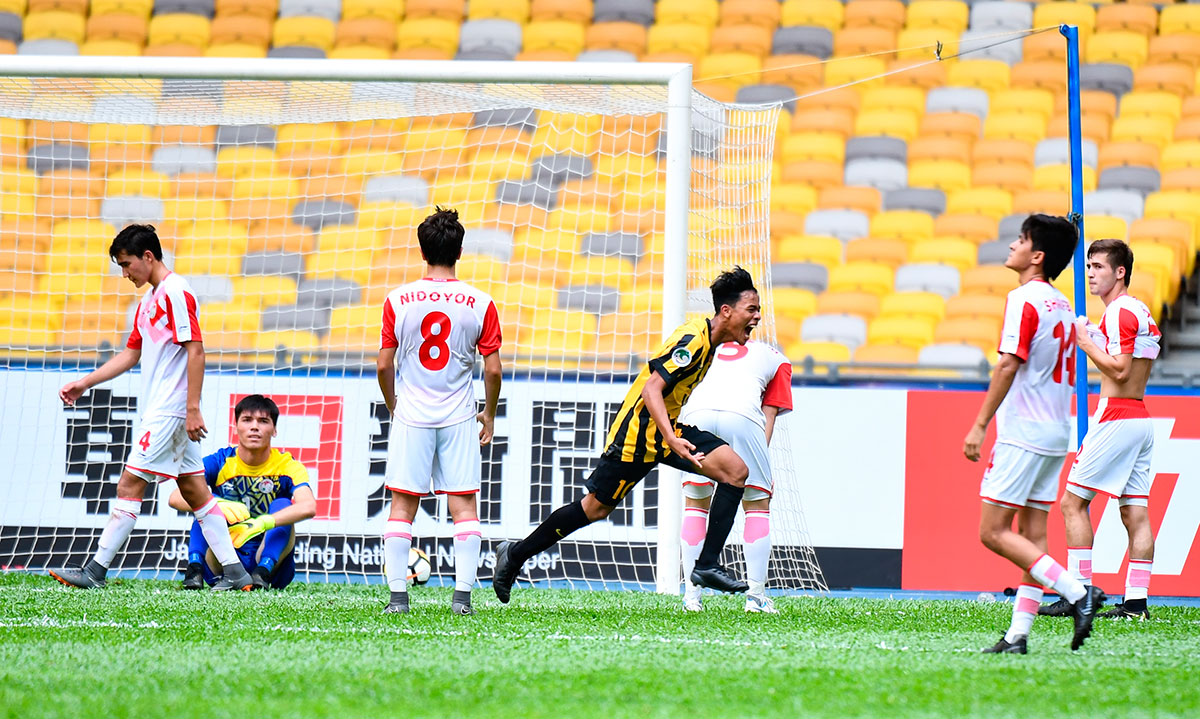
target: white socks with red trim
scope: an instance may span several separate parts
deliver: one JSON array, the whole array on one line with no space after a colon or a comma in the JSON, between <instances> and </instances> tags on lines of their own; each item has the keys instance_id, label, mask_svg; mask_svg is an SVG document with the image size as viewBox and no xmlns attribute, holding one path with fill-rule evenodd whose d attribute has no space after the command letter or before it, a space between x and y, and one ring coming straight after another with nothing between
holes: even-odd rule
<instances>
[{"instance_id":1,"label":"white socks with red trim","mask_svg":"<svg viewBox=\"0 0 1200 719\"><path fill-rule=\"evenodd\" d=\"M241 566L236 550L233 546L228 524L223 512L219 509L217 499L213 496L209 502L193 513L198 521L204 537L218 562L224 567L234 565Z\"/></svg>"},{"instance_id":2,"label":"white socks with red trim","mask_svg":"<svg viewBox=\"0 0 1200 719\"><path fill-rule=\"evenodd\" d=\"M481 539L480 524L477 518L454 522L455 582L456 591L470 592L475 583L480 552Z\"/></svg>"},{"instance_id":3,"label":"white socks with red trim","mask_svg":"<svg viewBox=\"0 0 1200 719\"><path fill-rule=\"evenodd\" d=\"M1018 588L1015 599L1010 627L1004 637L1005 641L1013 644L1020 636L1028 636L1042 600L1044 591L1042 586L1026 584L1021 584Z\"/></svg>"},{"instance_id":4,"label":"white socks with red trim","mask_svg":"<svg viewBox=\"0 0 1200 719\"><path fill-rule=\"evenodd\" d=\"M107 569L130 535L140 513L142 500L116 498L113 502L110 518L99 539L96 553L94 561Z\"/></svg>"},{"instance_id":5,"label":"white socks with red trim","mask_svg":"<svg viewBox=\"0 0 1200 719\"><path fill-rule=\"evenodd\" d=\"M1088 547L1082 548L1074 548L1068 547L1067 554L1067 570L1084 585L1092 585L1092 548Z\"/></svg>"},{"instance_id":6,"label":"white socks with red trim","mask_svg":"<svg viewBox=\"0 0 1200 719\"><path fill-rule=\"evenodd\" d=\"M1084 585L1063 567L1048 555L1044 554L1028 570L1030 575L1047 587L1051 588L1070 603L1074 603L1085 596L1086 592Z\"/></svg>"},{"instance_id":7,"label":"white socks with red trim","mask_svg":"<svg viewBox=\"0 0 1200 719\"><path fill-rule=\"evenodd\" d=\"M400 519L390 519L386 522L384 538L385 573L390 592L407 592L408 568L409 556L412 545L412 522Z\"/></svg>"},{"instance_id":8,"label":"white socks with red trim","mask_svg":"<svg viewBox=\"0 0 1200 719\"><path fill-rule=\"evenodd\" d=\"M1147 600L1151 577L1153 561L1130 559L1127 571L1125 588L1124 603L1133 600Z\"/></svg>"}]
</instances>

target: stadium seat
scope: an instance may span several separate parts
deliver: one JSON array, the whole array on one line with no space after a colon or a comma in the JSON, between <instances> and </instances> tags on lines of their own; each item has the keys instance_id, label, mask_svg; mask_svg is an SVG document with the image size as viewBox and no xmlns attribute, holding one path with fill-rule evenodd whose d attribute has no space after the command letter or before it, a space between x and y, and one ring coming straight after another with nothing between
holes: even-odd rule
<instances>
[{"instance_id":1,"label":"stadium seat","mask_svg":"<svg viewBox=\"0 0 1200 719\"><path fill-rule=\"evenodd\" d=\"M640 24L624 21L602 22L598 21L586 27L584 47L588 50L618 50L640 55L646 52L647 46L647 29Z\"/></svg>"},{"instance_id":2,"label":"stadium seat","mask_svg":"<svg viewBox=\"0 0 1200 719\"><path fill-rule=\"evenodd\" d=\"M439 18L420 18L413 20L405 20L399 24L397 34L397 50L433 50L444 53L453 53L459 46L459 23Z\"/></svg>"},{"instance_id":3,"label":"stadium seat","mask_svg":"<svg viewBox=\"0 0 1200 719\"><path fill-rule=\"evenodd\" d=\"M910 244L914 242L932 237L934 220L928 213L914 210L885 210L874 215L870 221L870 234L875 237L887 237L901 240Z\"/></svg>"},{"instance_id":4,"label":"stadium seat","mask_svg":"<svg viewBox=\"0 0 1200 719\"><path fill-rule=\"evenodd\" d=\"M881 194L878 189L872 187L852 186L839 186L820 189L818 193L817 208L822 209L850 209L869 215L879 210L881 206Z\"/></svg>"},{"instance_id":5,"label":"stadium seat","mask_svg":"<svg viewBox=\"0 0 1200 719\"><path fill-rule=\"evenodd\" d=\"M86 23L83 16L75 13L60 11L49 11L47 12L32 12L24 17L23 36L25 41L48 40L64 40L80 45L84 40L86 28Z\"/></svg>"},{"instance_id":6,"label":"stadium seat","mask_svg":"<svg viewBox=\"0 0 1200 719\"><path fill-rule=\"evenodd\" d=\"M333 48L336 31L334 22L326 18L299 16L294 17L281 17L275 23L273 29L272 44L276 46L301 46L319 48L327 53Z\"/></svg>"},{"instance_id":7,"label":"stadium seat","mask_svg":"<svg viewBox=\"0 0 1200 719\"><path fill-rule=\"evenodd\" d=\"M1017 286L1017 280L1016 273L1002 266L986 265L979 265L963 272L961 276L960 290L962 294L987 295L995 295L1006 296L1009 291Z\"/></svg>"},{"instance_id":8,"label":"stadium seat","mask_svg":"<svg viewBox=\"0 0 1200 719\"><path fill-rule=\"evenodd\" d=\"M844 169L844 184L849 185L871 186L881 191L886 191L898 189L908 186L907 169L905 163L893 160L883 160L865 159L847 162Z\"/></svg>"},{"instance_id":9,"label":"stadium seat","mask_svg":"<svg viewBox=\"0 0 1200 719\"><path fill-rule=\"evenodd\" d=\"M890 266L878 263L862 262L854 262L832 268L829 272L829 283L828 290L833 291L859 291L882 295L892 291L894 280L894 272Z\"/></svg>"},{"instance_id":10,"label":"stadium seat","mask_svg":"<svg viewBox=\"0 0 1200 719\"><path fill-rule=\"evenodd\" d=\"M851 315L870 321L879 313L880 305L880 296L871 293L852 291L826 291L816 297L815 313L821 315Z\"/></svg>"},{"instance_id":11,"label":"stadium seat","mask_svg":"<svg viewBox=\"0 0 1200 719\"><path fill-rule=\"evenodd\" d=\"M886 64L878 57L849 57L827 64L825 68L825 81L827 85L833 86L856 83L858 88L867 89L883 85L880 79L873 79L883 74L886 70Z\"/></svg>"},{"instance_id":12,"label":"stadium seat","mask_svg":"<svg viewBox=\"0 0 1200 719\"><path fill-rule=\"evenodd\" d=\"M843 25L848 28L874 25L894 30L899 30L904 26L906 13L906 9L903 3L896 0L856 0L856 2L847 5L843 13Z\"/></svg>"},{"instance_id":13,"label":"stadium seat","mask_svg":"<svg viewBox=\"0 0 1200 719\"><path fill-rule=\"evenodd\" d=\"M965 240L948 238L936 238L916 242L910 251L909 261L915 263L938 264L946 265L962 271L976 265L977 246L973 243Z\"/></svg>"},{"instance_id":14,"label":"stadium seat","mask_svg":"<svg viewBox=\"0 0 1200 719\"><path fill-rule=\"evenodd\" d=\"M884 197L883 210L912 210L924 212L935 218L946 211L946 195L941 189L922 187L912 187L889 191Z\"/></svg>"},{"instance_id":15,"label":"stadium seat","mask_svg":"<svg viewBox=\"0 0 1200 719\"><path fill-rule=\"evenodd\" d=\"M920 318L931 322L941 320L945 313L946 300L940 294L918 291L893 292L883 297L880 304L880 316L907 317Z\"/></svg>"},{"instance_id":16,"label":"stadium seat","mask_svg":"<svg viewBox=\"0 0 1200 719\"><path fill-rule=\"evenodd\" d=\"M1179 33L1200 33L1200 8L1184 5L1167 5L1162 8L1159 17L1159 32L1163 35L1169 35Z\"/></svg>"},{"instance_id":17,"label":"stadium seat","mask_svg":"<svg viewBox=\"0 0 1200 719\"><path fill-rule=\"evenodd\" d=\"M552 21L534 21L524 27L523 46L525 51L557 50L576 55L584 49L584 28L582 24L558 20Z\"/></svg>"},{"instance_id":18,"label":"stadium seat","mask_svg":"<svg viewBox=\"0 0 1200 719\"><path fill-rule=\"evenodd\" d=\"M986 214L962 214L956 207L934 219L933 237L954 237L967 240L977 244L997 237L998 226L998 219ZM956 203L948 203L948 206ZM966 191L971 193L976 191Z\"/></svg>"},{"instance_id":19,"label":"stadium seat","mask_svg":"<svg viewBox=\"0 0 1200 719\"><path fill-rule=\"evenodd\" d=\"M969 4L956 0L914 0L908 4L906 19L906 27L911 29L930 28L944 29L953 33L960 33L967 28L969 21Z\"/></svg>"},{"instance_id":20,"label":"stadium seat","mask_svg":"<svg viewBox=\"0 0 1200 719\"><path fill-rule=\"evenodd\" d=\"M969 215L984 215L998 220L1006 215L1010 214L1012 209L1012 197L1009 191L995 187L980 186L968 189L963 189L950 193L947 199L946 211L950 213ZM980 182L981 178L977 172L974 179L978 185L986 185L992 183Z\"/></svg>"},{"instance_id":21,"label":"stadium seat","mask_svg":"<svg viewBox=\"0 0 1200 719\"><path fill-rule=\"evenodd\" d=\"M919 317L902 317L893 315L877 317L869 323L867 335L867 341L872 344L886 345L891 344L909 347L917 350L933 341L935 321L929 318Z\"/></svg>"},{"instance_id":22,"label":"stadium seat","mask_svg":"<svg viewBox=\"0 0 1200 719\"><path fill-rule=\"evenodd\" d=\"M994 352L999 343L1001 321L999 315L995 318L975 317L968 319L954 319L948 318L938 323L934 329L933 342L939 344L961 344L976 347L985 352Z\"/></svg>"},{"instance_id":23,"label":"stadium seat","mask_svg":"<svg viewBox=\"0 0 1200 719\"><path fill-rule=\"evenodd\" d=\"M907 261L909 248L908 243L898 239L890 238L863 237L851 241L845 245L844 256L846 262L865 262L886 265L893 270Z\"/></svg>"},{"instance_id":24,"label":"stadium seat","mask_svg":"<svg viewBox=\"0 0 1200 719\"><path fill-rule=\"evenodd\" d=\"M801 331L801 341L809 342L838 343L852 349L866 342L867 334L866 321L861 317L849 315L825 315L815 314L804 320ZM793 360L801 359L797 353L789 349L788 354Z\"/></svg>"},{"instance_id":25,"label":"stadium seat","mask_svg":"<svg viewBox=\"0 0 1200 719\"><path fill-rule=\"evenodd\" d=\"M947 299L945 303L945 319L982 319L990 321L1002 317L1005 308L1006 300L1006 294L971 294L965 292ZM1017 283L1014 278L1013 287ZM1015 275L1010 269L1009 273Z\"/></svg>"},{"instance_id":26,"label":"stadium seat","mask_svg":"<svg viewBox=\"0 0 1200 719\"><path fill-rule=\"evenodd\" d=\"M835 57L850 57L874 53L885 53L894 51L897 47L897 35L895 31L875 26L863 26L843 29L834 36L833 52Z\"/></svg>"},{"instance_id":27,"label":"stadium seat","mask_svg":"<svg viewBox=\"0 0 1200 719\"><path fill-rule=\"evenodd\" d=\"M869 233L870 221L865 213L852 210L819 210L809 214L806 219L805 226L805 232L809 234L834 236L843 241L848 241L854 238L865 236Z\"/></svg>"},{"instance_id":28,"label":"stadium seat","mask_svg":"<svg viewBox=\"0 0 1200 719\"><path fill-rule=\"evenodd\" d=\"M1135 69L1146 61L1148 54L1148 40L1146 36L1136 32L1124 31L1112 31L1108 32L1097 32L1087 41L1086 59L1087 63L1115 63L1125 65Z\"/></svg>"},{"instance_id":29,"label":"stadium seat","mask_svg":"<svg viewBox=\"0 0 1200 719\"><path fill-rule=\"evenodd\" d=\"M698 60L702 56L708 52L710 39L709 31L704 26L688 24L659 24L648 28L646 51L651 54L660 53L682 53Z\"/></svg>"},{"instance_id":30,"label":"stadium seat","mask_svg":"<svg viewBox=\"0 0 1200 719\"><path fill-rule=\"evenodd\" d=\"M960 272L954 267L942 264L908 264L896 269L894 281L894 288L896 292L911 291L931 292L947 297L957 294L960 288Z\"/></svg>"},{"instance_id":31,"label":"stadium seat","mask_svg":"<svg viewBox=\"0 0 1200 719\"><path fill-rule=\"evenodd\" d=\"M659 0L656 4L656 22L660 24L685 23L706 27L710 29L716 26L719 20L720 12L720 3L716 0Z\"/></svg>"},{"instance_id":32,"label":"stadium seat","mask_svg":"<svg viewBox=\"0 0 1200 719\"><path fill-rule=\"evenodd\" d=\"M829 58L833 52L833 34L828 28L820 27L795 26L797 27L779 27L773 35L771 55L784 56L791 55L816 60ZM820 75L823 66L814 62L795 62L790 60L789 64L807 64L808 69L805 75Z\"/></svg>"},{"instance_id":33,"label":"stadium seat","mask_svg":"<svg viewBox=\"0 0 1200 719\"><path fill-rule=\"evenodd\" d=\"M1126 223L1130 223L1141 217L1144 211L1144 200L1141 194L1132 190L1102 189L1084 195L1084 206L1091 212L1102 215L1109 215L1120 218Z\"/></svg>"}]
</instances>

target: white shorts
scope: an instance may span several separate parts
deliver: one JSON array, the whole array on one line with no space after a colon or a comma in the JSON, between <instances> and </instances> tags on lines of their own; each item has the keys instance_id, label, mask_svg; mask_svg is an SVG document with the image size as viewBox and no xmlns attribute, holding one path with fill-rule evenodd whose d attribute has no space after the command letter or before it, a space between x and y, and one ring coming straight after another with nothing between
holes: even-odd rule
<instances>
[{"instance_id":1,"label":"white shorts","mask_svg":"<svg viewBox=\"0 0 1200 719\"><path fill-rule=\"evenodd\" d=\"M768 498L773 494L773 481L764 429L751 420L737 413L707 409L691 412L683 422L714 434L727 442L747 466L749 473L746 483L745 501L756 501ZM683 490L685 497L700 499L713 495L716 482L697 474L684 474Z\"/></svg>"},{"instance_id":2,"label":"white shorts","mask_svg":"<svg viewBox=\"0 0 1200 719\"><path fill-rule=\"evenodd\" d=\"M1059 477L1065 460L1064 455L1042 455L1012 444L996 443L981 483L980 495L983 502L998 506L1017 509L1026 507L1049 511L1056 497Z\"/></svg>"},{"instance_id":3,"label":"white shorts","mask_svg":"<svg viewBox=\"0 0 1200 719\"><path fill-rule=\"evenodd\" d=\"M1141 402L1137 400L1102 400L1097 412L1101 418L1085 437L1068 478L1067 490L1088 501L1099 493L1119 498L1120 506L1147 506L1152 480L1150 469L1154 439L1152 420L1147 416L1128 417L1129 414L1145 414L1144 407L1137 413L1124 403ZM1112 419L1116 414L1125 414L1128 418Z\"/></svg>"},{"instance_id":4,"label":"white shorts","mask_svg":"<svg viewBox=\"0 0 1200 719\"><path fill-rule=\"evenodd\" d=\"M473 417L458 424L435 428L410 426L398 420L393 422L390 434L385 485L388 489L407 494L423 496L432 492L439 494L471 494L479 492L481 484L481 458L477 420Z\"/></svg>"},{"instance_id":5,"label":"white shorts","mask_svg":"<svg viewBox=\"0 0 1200 719\"><path fill-rule=\"evenodd\" d=\"M144 417L133 435L132 449L126 461L126 470L150 483L177 479L180 475L204 474L203 460L199 443L191 441L187 436L184 418L166 416Z\"/></svg>"}]
</instances>

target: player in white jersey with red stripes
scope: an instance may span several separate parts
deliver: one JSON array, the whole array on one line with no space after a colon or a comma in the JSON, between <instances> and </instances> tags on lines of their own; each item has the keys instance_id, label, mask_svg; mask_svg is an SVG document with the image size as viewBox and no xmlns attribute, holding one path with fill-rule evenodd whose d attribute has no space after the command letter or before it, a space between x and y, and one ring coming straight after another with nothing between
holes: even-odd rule
<instances>
[{"instance_id":1,"label":"player in white jersey with red stripes","mask_svg":"<svg viewBox=\"0 0 1200 719\"><path fill-rule=\"evenodd\" d=\"M107 569L128 538L139 515L148 484L174 479L182 496L193 511L214 554L226 572L213 588L250 590L253 585L232 544L224 511L205 482L203 461L198 442L207 434L200 407L205 360L196 298L187 282L163 265L161 244L152 225L130 225L121 231L113 241L108 254L138 289L149 283L150 287L138 305L134 325L124 350L84 378L65 384L58 396L69 407L88 389L141 364L140 424L133 434L134 444L117 485L117 495L109 521L101 534L95 556L82 568L50 571L53 576L66 585L86 588L104 586Z\"/></svg>"},{"instance_id":2,"label":"player in white jersey with red stripes","mask_svg":"<svg viewBox=\"0 0 1200 719\"><path fill-rule=\"evenodd\" d=\"M385 613L408 612L407 571L413 523L421 498L430 492L445 494L454 524L455 576L452 610L457 614L472 614L471 591L476 579L481 540L476 501L481 483L481 447L492 439L502 374L499 352L502 336L497 309L490 295L455 278L455 266L461 254L464 230L455 211L438 208L416 230L422 254L428 265L427 277L393 290L385 299L377 370L380 387L389 411L393 412L385 483L393 497L384 537L386 575L391 595ZM472 377L476 354L483 356L484 410L477 411Z\"/></svg>"},{"instance_id":3,"label":"player in white jersey with red stripes","mask_svg":"<svg viewBox=\"0 0 1200 719\"><path fill-rule=\"evenodd\" d=\"M1094 242L1088 249L1088 275L1090 291L1102 298L1106 307L1099 326L1089 325L1085 316L1077 319L1080 332L1079 346L1101 372L1101 395L1093 423L1080 447L1060 504L1064 519L1068 549L1068 568L1077 572L1082 583L1091 584L1091 553L1094 537L1087 506L1098 493L1117 498L1122 520L1127 530L1129 559L1124 600L1100 616L1113 617L1148 618L1147 599L1154 552L1154 540L1148 512L1148 500L1153 476L1149 473L1153 451L1153 426L1143 400L1153 360L1158 356L1160 332L1146 304L1126 294L1134 259L1129 246L1121 240L1106 239ZM1054 615L1059 608L1050 604L1043 612Z\"/></svg>"},{"instance_id":4,"label":"player in white jersey with red stripes","mask_svg":"<svg viewBox=\"0 0 1200 719\"><path fill-rule=\"evenodd\" d=\"M1075 625L1071 648L1078 649L1090 633L1094 615L1103 595L1086 587L1046 553L1047 516L1057 491L1059 477L1070 444L1070 408L1075 370L1075 324L1070 302L1047 281L1055 279L1070 262L1078 237L1075 227L1065 218L1036 214L1025 219L1019 236L1010 246L1005 266L1019 273L1020 286L1008 294L998 352L1000 356L979 413L964 441L963 453L970 461L978 461L986 432L993 416L997 419L997 440L981 484L980 540L989 549L1025 570L1014 604L1011 625L999 642L984 653L1027 653L1027 640L1045 588L1050 586L1071 602ZM1016 517L1019 531L1011 529Z\"/></svg>"},{"instance_id":5,"label":"player in white jersey with red stripes","mask_svg":"<svg viewBox=\"0 0 1200 719\"><path fill-rule=\"evenodd\" d=\"M745 513L743 537L749 587L744 611L755 613L776 613L773 603L765 594L767 568L771 549L769 504L774 488L768 450L776 418L792 410L791 362L770 344L749 341L745 345L726 343L719 346L709 373L692 394L682 411L679 421L713 433L728 442L749 470L742 502ZM701 582L693 579L695 565L708 532L708 516L716 483L698 475L687 475L684 483L685 507L681 530L683 570L686 586L683 606L685 611L701 611ZM723 546L730 524L723 524L724 535L715 539Z\"/></svg>"}]
</instances>

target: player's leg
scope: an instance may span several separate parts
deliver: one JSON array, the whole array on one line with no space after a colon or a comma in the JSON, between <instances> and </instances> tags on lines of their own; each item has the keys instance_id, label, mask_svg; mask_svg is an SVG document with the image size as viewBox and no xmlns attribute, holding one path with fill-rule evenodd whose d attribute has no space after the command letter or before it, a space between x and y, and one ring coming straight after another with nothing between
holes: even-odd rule
<instances>
[{"instance_id":1,"label":"player's leg","mask_svg":"<svg viewBox=\"0 0 1200 719\"><path fill-rule=\"evenodd\" d=\"M408 581L407 570L412 541L412 523L418 510L420 498L430 491L436 444L435 429L410 426L400 421L393 421L389 441L385 486L391 491L392 499L384 535L385 573L390 595L383 613L406 613L409 609L407 587Z\"/></svg>"},{"instance_id":2,"label":"player's leg","mask_svg":"<svg viewBox=\"0 0 1200 719\"><path fill-rule=\"evenodd\" d=\"M681 525L681 551L682 569L685 586L683 605L685 611L702 611L701 586L691 581L691 575L706 538L709 513L714 486L711 481L684 481L683 491L684 497L684 507Z\"/></svg>"},{"instance_id":3,"label":"player's leg","mask_svg":"<svg viewBox=\"0 0 1200 719\"><path fill-rule=\"evenodd\" d=\"M204 588L205 584L204 568L206 556L209 550L208 544L204 537L203 532L198 521L194 519L189 532L188 557L188 563L182 588L186 590L199 590Z\"/></svg>"},{"instance_id":4,"label":"player's leg","mask_svg":"<svg viewBox=\"0 0 1200 719\"><path fill-rule=\"evenodd\" d=\"M412 546L412 523L418 509L421 495L393 489L389 517L386 523L384 537L385 575L390 594L384 613L407 613L409 609L408 594L408 576L409 556Z\"/></svg>"},{"instance_id":5,"label":"player's leg","mask_svg":"<svg viewBox=\"0 0 1200 719\"><path fill-rule=\"evenodd\" d=\"M251 571L251 576L256 589L263 589L273 585L272 579L279 564L283 558L290 554L294 545L295 525L286 525L273 527L262 535L258 550L255 555L255 564ZM267 513L272 514L291 506L293 502L288 498L277 498L269 505Z\"/></svg>"},{"instance_id":6,"label":"player's leg","mask_svg":"<svg viewBox=\"0 0 1200 719\"><path fill-rule=\"evenodd\" d=\"M1023 571L1014 600L1010 625L1001 641L985 653L1027 653L1027 640L1038 611L1044 592L1043 586L1027 571ZM1047 538L1046 531L1049 506L1027 507L1017 510L1017 522L1019 535L1030 541L1040 552L1045 553L1047 549Z\"/></svg>"},{"instance_id":7,"label":"player's leg","mask_svg":"<svg viewBox=\"0 0 1200 719\"><path fill-rule=\"evenodd\" d=\"M477 493L471 492L464 494L451 494L447 495L448 507L454 523L455 579L455 588L452 598L452 610L455 614L464 615L474 614L471 603L471 593L476 580L481 544L481 534L477 511Z\"/></svg>"},{"instance_id":8,"label":"player's leg","mask_svg":"<svg viewBox=\"0 0 1200 719\"><path fill-rule=\"evenodd\" d=\"M481 457L476 419L473 417L463 423L437 429L437 444L432 476L434 492L447 495L448 510L454 523L455 587L451 601L452 612L458 615L475 614L471 604L471 592L475 584L480 554L481 534L477 511L477 496L481 487Z\"/></svg>"},{"instance_id":9,"label":"player's leg","mask_svg":"<svg viewBox=\"0 0 1200 719\"><path fill-rule=\"evenodd\" d=\"M765 594L765 587L772 544L770 529L770 495L762 488L748 485L746 489L746 499L743 504L745 512L745 519L743 531L743 542L747 576L748 589L745 611L755 613L776 613L773 603Z\"/></svg>"},{"instance_id":10,"label":"player's leg","mask_svg":"<svg viewBox=\"0 0 1200 719\"><path fill-rule=\"evenodd\" d=\"M1153 428L1149 419L1130 421L1143 425L1143 440L1129 480L1119 500L1121 518L1128 535L1128 553L1129 557L1123 601L1101 616L1112 618L1128 618L1149 619L1147 600L1153 565L1155 543L1149 516L1148 503L1152 480L1150 469L1153 447Z\"/></svg>"},{"instance_id":11,"label":"player's leg","mask_svg":"<svg viewBox=\"0 0 1200 719\"><path fill-rule=\"evenodd\" d=\"M734 579L720 563L720 558L736 518L737 510L744 498L744 488L725 483L717 483L709 515L707 531L703 545L696 562L696 567L694 571L705 586L724 592L745 592L748 588L747 583Z\"/></svg>"},{"instance_id":12,"label":"player's leg","mask_svg":"<svg viewBox=\"0 0 1200 719\"><path fill-rule=\"evenodd\" d=\"M108 569L116 555L125 544L133 529L139 515L144 494L148 484L146 480L134 474L127 468L123 472L117 483L117 497L113 500L110 517L98 541L96 553L82 568L67 568L59 570L51 570L50 574L63 584L81 588L103 587L106 583L106 576Z\"/></svg>"},{"instance_id":13,"label":"player's leg","mask_svg":"<svg viewBox=\"0 0 1200 719\"><path fill-rule=\"evenodd\" d=\"M212 586L214 590L237 590L248 591L253 588L253 582L232 542L227 521L205 481L202 468L200 473L181 473L176 483L183 499L192 509L210 549L223 569L222 579Z\"/></svg>"}]
</instances>

